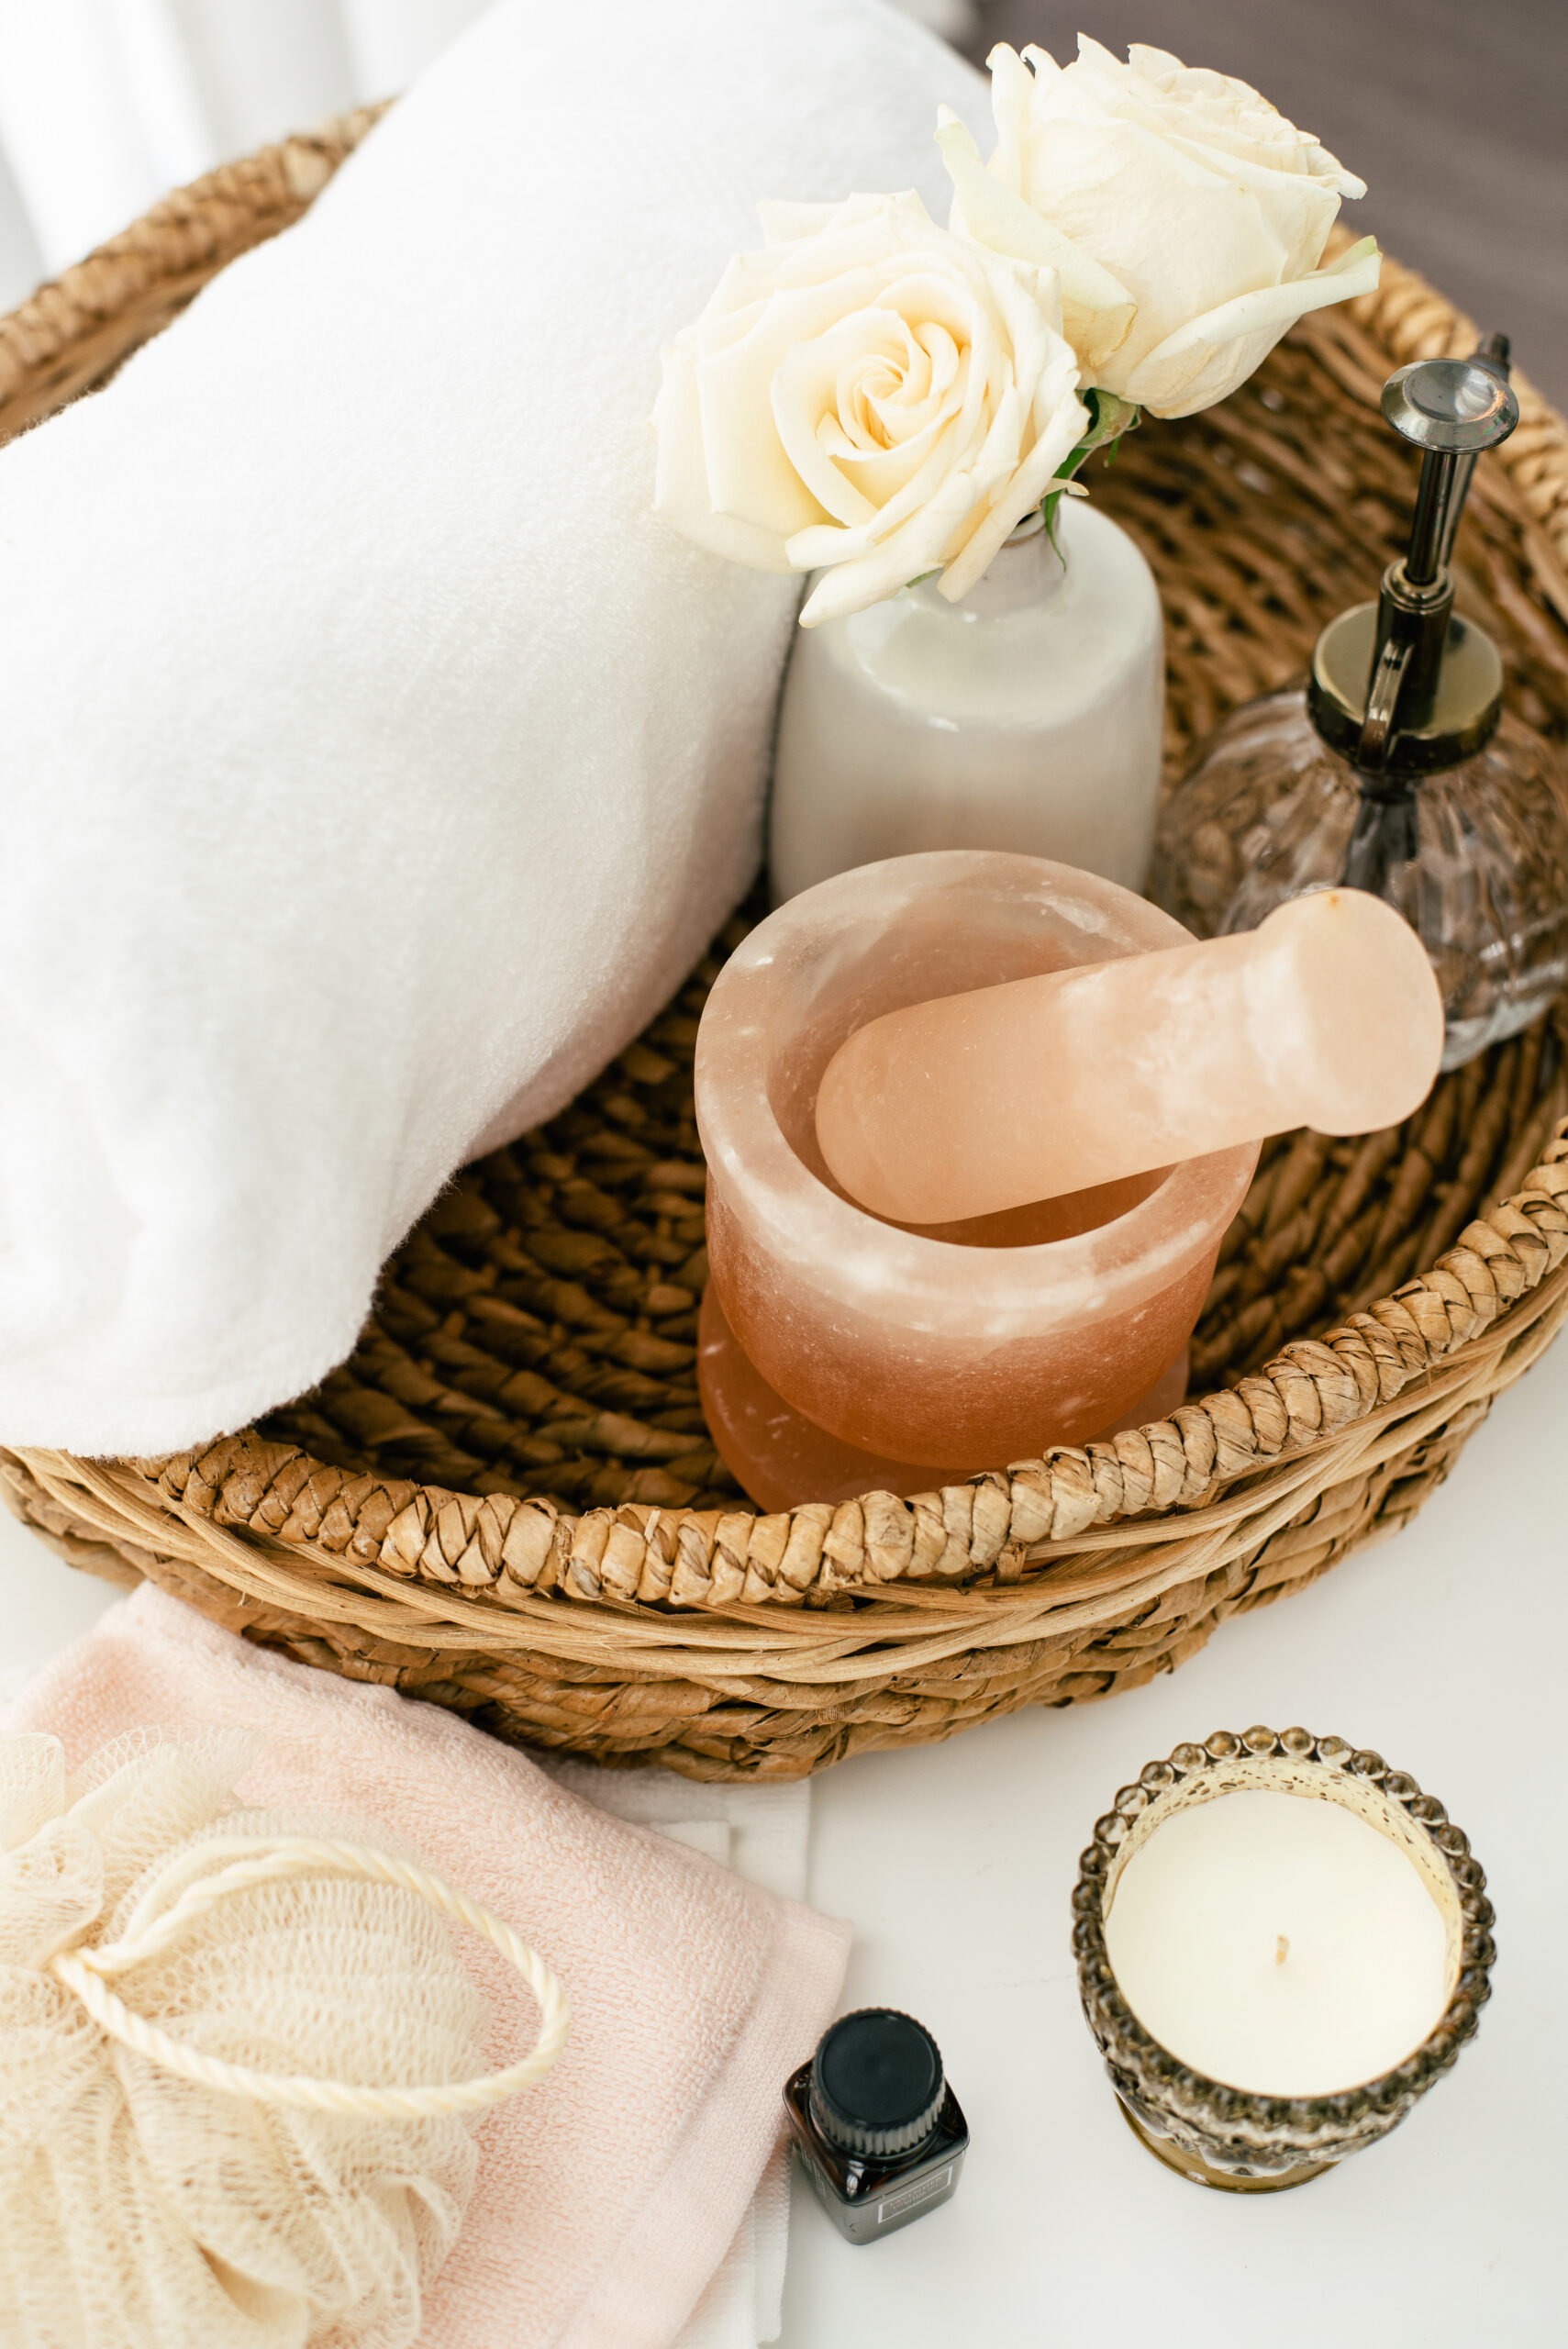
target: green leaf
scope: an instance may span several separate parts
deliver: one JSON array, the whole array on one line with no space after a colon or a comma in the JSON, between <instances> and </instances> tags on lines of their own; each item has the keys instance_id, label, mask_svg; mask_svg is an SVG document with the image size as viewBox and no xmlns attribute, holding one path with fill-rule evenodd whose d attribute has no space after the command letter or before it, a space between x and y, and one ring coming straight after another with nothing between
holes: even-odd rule
<instances>
[{"instance_id":1,"label":"green leaf","mask_svg":"<svg viewBox=\"0 0 1568 2349\"><path fill-rule=\"evenodd\" d=\"M1103 389L1090 387L1081 395L1091 415L1090 428L1056 471L1056 480L1072 480L1089 455L1103 448L1106 467L1114 462L1122 434L1137 428L1142 417L1138 406ZM1049 492L1041 506L1044 526L1054 551L1062 554L1056 537L1057 514L1064 492Z\"/></svg>"},{"instance_id":2,"label":"green leaf","mask_svg":"<svg viewBox=\"0 0 1568 2349\"><path fill-rule=\"evenodd\" d=\"M1092 417L1089 429L1073 448L1064 464L1058 470L1058 477L1072 477L1090 454L1108 444L1113 450L1122 434L1137 428L1142 418L1138 406L1100 388L1091 388L1082 395Z\"/></svg>"}]
</instances>

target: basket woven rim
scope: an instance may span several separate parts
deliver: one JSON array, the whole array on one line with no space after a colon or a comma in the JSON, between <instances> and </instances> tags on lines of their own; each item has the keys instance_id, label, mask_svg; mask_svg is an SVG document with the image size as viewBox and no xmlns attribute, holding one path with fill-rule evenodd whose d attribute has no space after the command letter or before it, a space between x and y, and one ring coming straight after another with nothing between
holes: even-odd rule
<instances>
[{"instance_id":1,"label":"basket woven rim","mask_svg":"<svg viewBox=\"0 0 1568 2349\"><path fill-rule=\"evenodd\" d=\"M392 1499L386 1479L328 1468L250 1433L163 1461L92 1461L35 1448L5 1453L49 1502L133 1558L139 1551L210 1575L261 1614L278 1609L372 1635L387 1653L537 1658L753 1698L772 1687L782 1702L850 1684L912 1675L978 1648L989 1654L1115 1625L1200 1579L1241 1534L1259 1550L1318 1491L1398 1461L1515 1381L1551 1343L1568 1308L1568 1119L1543 1163L1548 1187L1516 1194L1525 1229L1472 1263L1476 1295L1451 1274L1440 1291L1411 1282L1437 1318L1436 1341L1388 1397L1266 1451L1260 1442L1192 1508L1133 1519L1105 1508L1065 1513L1038 1542L997 1550L985 1582L973 1551L1011 1500L1012 1477L988 1475L937 1496L962 1549L944 1573L875 1575L843 1542L823 1549L807 1589L752 1592L752 1544L801 1514L693 1513L628 1504L615 1510L549 1513L561 1576L543 1596L503 1553L492 1566L483 1553L508 1514L540 1504L404 1486L429 1533L414 1564L375 1535ZM629 1579L636 1555L664 1568L661 1604L648 1604ZM291 1521L306 1486L286 1496L302 1470L323 1513L313 1534ZM1054 1457L1070 1469L1107 1470L1095 1446ZM828 1512L848 1535L862 1501ZM1028 1475L1021 1477L1023 1508L1038 1508L1040 1486ZM674 1590L669 1551L694 1572ZM978 1525L969 1501L984 1494Z\"/></svg>"},{"instance_id":2,"label":"basket woven rim","mask_svg":"<svg viewBox=\"0 0 1568 2349\"><path fill-rule=\"evenodd\" d=\"M995 1593L964 1591L965 1606L1027 1596L1019 1586L1068 1555L1129 1559L1173 1511L1183 1526L1160 1570L1172 1583L1192 1576L1198 1548L1260 1508L1247 1480L1268 1470L1267 1514L1284 1523L1330 1445L1369 1465L1380 1433L1407 1446L1412 1406L1440 1424L1504 1344L1523 1346L1568 1293L1568 1119L1518 1192L1471 1223L1432 1268L1318 1339L1296 1340L1252 1378L1181 1406L1169 1419L1082 1446L1066 1446L907 1499L878 1491L841 1503L806 1502L784 1511L680 1509L637 1502L575 1513L547 1499L465 1493L328 1466L250 1431L178 1454L119 1464L119 1482L190 1525L242 1526L300 1556L351 1572L358 1586L408 1604L411 1583L441 1594L429 1610L412 1601L432 1637L460 1595L472 1605L492 1592L536 1646L561 1610L552 1592L635 1614L699 1606L746 1622L817 1594L891 1595L916 1603L927 1632L929 1599L983 1575L997 1577ZM60 1466L67 1456L23 1453L26 1461Z\"/></svg>"},{"instance_id":3,"label":"basket woven rim","mask_svg":"<svg viewBox=\"0 0 1568 2349\"><path fill-rule=\"evenodd\" d=\"M580 1635L550 1650L562 1596L603 1609L622 1653L629 1614L662 1651L689 1642L692 1608L724 1613L747 1648L754 1627L782 1631L781 1609L896 1591L878 1610L913 1612L906 1633L929 1646L933 1606L947 1620L946 1650L962 1643L957 1624L1027 1610L1028 1586L1067 1553L1116 1558L1162 1542L1166 1582L1193 1575L1201 1548L1265 1497L1248 1483L1268 1470L1266 1515L1280 1521L1330 1446L1372 1455L1381 1431L1407 1445L1412 1416L1453 1408L1503 1347L1529 1350L1531 1332L1554 1328L1568 1275L1568 1119L1518 1191L1473 1221L1428 1271L1318 1339L1294 1341L1255 1375L1105 1442L1064 1448L906 1500L884 1492L772 1513L629 1503L577 1513L540 1498L474 1494L333 1467L249 1431L159 1459L95 1464L36 1448L12 1453L46 1489L92 1497L118 1521L128 1509L146 1537L200 1532L200 1562L242 1588L293 1564L314 1569L313 1606L330 1605L323 1569L352 1589L355 1620L374 1598L425 1642L516 1626L517 1644L577 1655ZM225 262L296 218L384 109L368 106L206 175L35 294L0 326L0 440L61 406L176 312ZM1542 596L1568 622L1568 426L1518 374L1522 424L1499 454L1521 502L1522 538ZM1382 286L1354 306L1404 358L1473 347L1476 328L1415 273L1385 260ZM1314 342L1315 354L1358 399L1375 401L1378 389L1330 340ZM1159 1520L1179 1512L1181 1537L1162 1536Z\"/></svg>"}]
</instances>

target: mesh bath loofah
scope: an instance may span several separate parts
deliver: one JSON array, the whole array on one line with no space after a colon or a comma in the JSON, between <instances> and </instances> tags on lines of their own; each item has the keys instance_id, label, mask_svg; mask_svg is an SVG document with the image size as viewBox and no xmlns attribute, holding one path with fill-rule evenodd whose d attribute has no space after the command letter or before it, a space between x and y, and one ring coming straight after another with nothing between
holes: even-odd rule
<instances>
[{"instance_id":1,"label":"mesh bath loofah","mask_svg":"<svg viewBox=\"0 0 1568 2349\"><path fill-rule=\"evenodd\" d=\"M217 1732L183 1741L152 1733L115 1742L71 1779L59 1741L42 1734L0 1737L0 2340L18 2349L399 2349L417 2333L422 2295L453 2245L473 2187L475 2154L465 2117L543 2076L565 2043L566 2004L547 1968L506 1926L377 1839L319 1832L312 1822L233 1808L233 1787L251 1758L249 1738ZM480 2077L487 2021L440 1912L484 1932L530 1982L543 2018L536 2050L506 2070Z\"/></svg>"}]
</instances>

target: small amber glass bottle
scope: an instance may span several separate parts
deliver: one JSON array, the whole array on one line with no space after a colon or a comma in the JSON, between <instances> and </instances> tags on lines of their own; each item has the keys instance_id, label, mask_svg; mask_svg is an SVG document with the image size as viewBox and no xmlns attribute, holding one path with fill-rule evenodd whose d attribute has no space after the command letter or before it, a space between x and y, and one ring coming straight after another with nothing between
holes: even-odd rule
<instances>
[{"instance_id":1,"label":"small amber glass bottle","mask_svg":"<svg viewBox=\"0 0 1568 2349\"><path fill-rule=\"evenodd\" d=\"M923 2025L895 2009L867 2009L847 2015L828 2028L811 2060L794 2073L783 2092L789 2129L806 2174L835 2225L851 2243L868 2243L906 2225L952 2198L968 2145L967 2122L943 2073L940 2049Z\"/></svg>"}]
</instances>

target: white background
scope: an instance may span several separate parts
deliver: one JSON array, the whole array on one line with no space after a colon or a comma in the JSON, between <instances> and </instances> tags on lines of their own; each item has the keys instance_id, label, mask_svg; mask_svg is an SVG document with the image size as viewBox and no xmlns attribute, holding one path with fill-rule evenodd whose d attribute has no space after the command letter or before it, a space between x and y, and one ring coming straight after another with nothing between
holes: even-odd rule
<instances>
[{"instance_id":1,"label":"white background","mask_svg":"<svg viewBox=\"0 0 1568 2349\"><path fill-rule=\"evenodd\" d=\"M879 2244L851 2249L797 2183L784 2339L789 2349L1012 2349L1012 2343L1094 2343L1094 2349L1561 2349L1568 2340L1562 2271L1568 2098L1568 1941L1562 1678L1568 1652L1568 1539L1562 1503L1568 1443L1568 1343L1505 1397L1419 1519L1392 1542L1347 1560L1303 1595L1229 1623L1181 1673L1103 1705L1019 1714L943 1745L859 1757L816 1781L811 1898L857 1929L844 2006L888 2002L914 2011L936 2032L972 2127L973 2151L955 2202ZM1126 2130L1079 2012L1069 1945L1069 1898L1081 1847L1117 1788L1179 1742L1257 1722L1336 1731L1378 1750L1446 1802L1487 1869L1498 1913L1499 1966L1479 2038L1394 2137L1303 2188L1263 2199L1206 2193L1160 2168ZM0 1513L0 1671L39 1663L94 1620L116 1594L70 1569Z\"/></svg>"}]
</instances>

